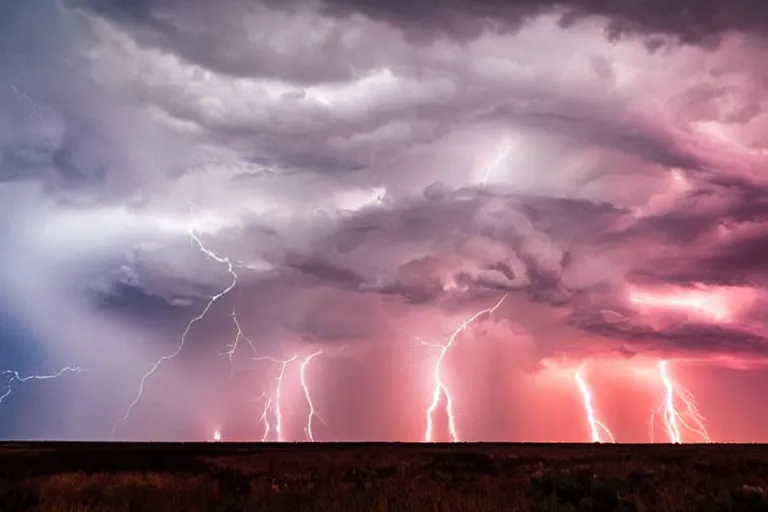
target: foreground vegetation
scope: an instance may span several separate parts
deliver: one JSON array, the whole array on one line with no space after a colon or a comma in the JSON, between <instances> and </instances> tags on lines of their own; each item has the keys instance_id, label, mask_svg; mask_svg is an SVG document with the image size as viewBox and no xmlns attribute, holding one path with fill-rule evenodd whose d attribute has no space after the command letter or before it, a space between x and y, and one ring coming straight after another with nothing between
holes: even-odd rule
<instances>
[{"instance_id":1,"label":"foreground vegetation","mask_svg":"<svg viewBox=\"0 0 768 512\"><path fill-rule=\"evenodd\" d=\"M768 447L743 445L678 446L520 445L329 445L159 444L133 445L40 443L0 445L0 511L90 512L160 512L167 511L212 512L259 511L505 511L768 511Z\"/></svg>"}]
</instances>

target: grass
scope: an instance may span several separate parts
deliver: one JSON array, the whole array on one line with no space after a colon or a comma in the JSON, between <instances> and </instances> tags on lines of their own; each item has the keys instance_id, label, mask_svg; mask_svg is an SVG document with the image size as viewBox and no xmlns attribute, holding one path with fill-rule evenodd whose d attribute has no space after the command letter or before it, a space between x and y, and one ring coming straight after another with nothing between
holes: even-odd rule
<instances>
[{"instance_id":1,"label":"grass","mask_svg":"<svg viewBox=\"0 0 768 512\"><path fill-rule=\"evenodd\" d=\"M0 445L0 510L39 512L145 512L181 511L198 512L279 511L375 512L382 511L502 511L506 512L601 511L768 511L768 446L707 446L481 445L268 445L220 444L166 445L43 444Z\"/></svg>"}]
</instances>

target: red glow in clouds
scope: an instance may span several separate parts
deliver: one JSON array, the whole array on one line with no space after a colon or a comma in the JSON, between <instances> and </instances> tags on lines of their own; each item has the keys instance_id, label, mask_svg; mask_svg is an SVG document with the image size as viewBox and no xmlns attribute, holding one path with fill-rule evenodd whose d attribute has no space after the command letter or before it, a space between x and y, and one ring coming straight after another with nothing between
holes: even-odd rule
<instances>
[{"instance_id":1,"label":"red glow in clouds","mask_svg":"<svg viewBox=\"0 0 768 512\"><path fill-rule=\"evenodd\" d=\"M663 309L686 312L714 322L731 322L738 309L746 306L754 300L754 294L753 290L730 287L709 287L699 286L694 288L668 288L653 290L640 290L633 287L629 289L629 301L636 305L656 309Z\"/></svg>"},{"instance_id":2,"label":"red glow in clouds","mask_svg":"<svg viewBox=\"0 0 768 512\"><path fill-rule=\"evenodd\" d=\"M654 294L638 292L633 290L630 295L630 300L636 304L647 305L654 307L663 307L673 309L692 310L698 314L708 316L717 321L723 321L727 319L729 312L725 299L721 294L714 292L708 292L695 290L686 292L671 294Z\"/></svg>"}]
</instances>

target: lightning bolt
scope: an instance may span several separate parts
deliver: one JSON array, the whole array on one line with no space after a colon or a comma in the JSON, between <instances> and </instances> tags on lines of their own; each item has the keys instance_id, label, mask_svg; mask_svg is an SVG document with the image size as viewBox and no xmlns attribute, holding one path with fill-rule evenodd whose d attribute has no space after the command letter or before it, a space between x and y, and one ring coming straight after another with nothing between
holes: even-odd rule
<instances>
[{"instance_id":1,"label":"lightning bolt","mask_svg":"<svg viewBox=\"0 0 768 512\"><path fill-rule=\"evenodd\" d=\"M275 430L276 440L279 442L284 442L283 429L283 414L281 406L282 387L287 366L298 359L299 355L295 355L287 359L281 360L270 357L258 357L253 359L257 361L262 361L266 360L278 364L280 369L276 379L272 395L266 398L265 405L261 416L261 420L265 425L265 430L262 441L267 441L271 430ZM270 423L269 416L270 411L272 413L274 424Z\"/></svg>"},{"instance_id":2,"label":"lightning bolt","mask_svg":"<svg viewBox=\"0 0 768 512\"><path fill-rule=\"evenodd\" d=\"M57 373L48 375L31 375L22 377L17 371L9 370L3 371L0 375L7 379L6 385L7 389L4 393L0 395L0 403L2 403L12 392L14 382L22 383L33 380L49 380L56 379L67 373L78 373L82 370L78 367L65 367L58 371Z\"/></svg>"},{"instance_id":3,"label":"lightning bolt","mask_svg":"<svg viewBox=\"0 0 768 512\"><path fill-rule=\"evenodd\" d=\"M26 94L19 90L17 86L10 84L6 86L14 92L18 99L25 101L30 105L31 109L31 114L39 120L41 121L45 120L40 112L40 108L39 104Z\"/></svg>"},{"instance_id":4,"label":"lightning bolt","mask_svg":"<svg viewBox=\"0 0 768 512\"><path fill-rule=\"evenodd\" d=\"M259 421L264 424L264 433L262 437L262 442L266 442L268 440L271 429L271 425L269 421L268 415L272 405L272 397L266 397L264 407Z\"/></svg>"},{"instance_id":5,"label":"lightning bolt","mask_svg":"<svg viewBox=\"0 0 768 512\"><path fill-rule=\"evenodd\" d=\"M581 374L582 370L578 370L575 374L575 380L582 396L587 419L591 432L592 442L599 443L603 441L599 431L604 432L609 438L611 443L615 443L615 439L611 432L603 423L596 419L590 391L589 387Z\"/></svg>"},{"instance_id":6,"label":"lightning bolt","mask_svg":"<svg viewBox=\"0 0 768 512\"><path fill-rule=\"evenodd\" d=\"M269 440L271 431L275 430L275 437L278 442L286 441L283 431L283 413L281 405L282 390L287 366L295 361L299 360L299 355L297 354L289 358L281 360L270 357L257 357L253 360L262 361L269 361L279 365L279 371L274 383L271 393L262 395L264 399L264 405L259 420L264 426L262 441L265 442ZM301 359L300 368L300 382L309 411L304 429L308 440L314 443L313 422L315 418L327 426L326 422L316 411L312 398L307 372L311 362L317 357L327 352L321 349L316 351ZM348 347L345 345L335 350L342 350Z\"/></svg>"},{"instance_id":7,"label":"lightning bolt","mask_svg":"<svg viewBox=\"0 0 768 512\"><path fill-rule=\"evenodd\" d=\"M505 141L500 150L497 154L493 161L485 168L481 182L482 185L486 185L493 172L503 161L507 159L511 151L511 144Z\"/></svg>"},{"instance_id":8,"label":"lightning bolt","mask_svg":"<svg viewBox=\"0 0 768 512\"><path fill-rule=\"evenodd\" d=\"M277 380L277 384L275 390L275 398L274 402L275 406L275 430L277 435L277 439L280 443L284 441L283 432L283 425L282 420L283 418L281 406L281 394L284 378L285 370L288 364L296 360L298 356L293 356L292 358L285 360L281 363L280 372Z\"/></svg>"},{"instance_id":9,"label":"lightning bolt","mask_svg":"<svg viewBox=\"0 0 768 512\"><path fill-rule=\"evenodd\" d=\"M316 412L311 397L310 389L307 378L306 373L307 368L312 359L322 354L323 350L319 350L308 356L302 361L300 374L302 387L304 392L305 398L308 405L309 409L305 431L307 436L310 441L314 442L314 438L312 430L312 421L313 417L318 418L323 424L327 425L323 419Z\"/></svg>"},{"instance_id":10,"label":"lightning bolt","mask_svg":"<svg viewBox=\"0 0 768 512\"><path fill-rule=\"evenodd\" d=\"M699 436L706 443L712 442L704 424L705 420L699 411L694 397L689 391L673 380L668 371L667 361L660 361L658 365L660 378L665 390L665 395L663 403L656 410L652 411L649 423L651 442L654 442L653 434L657 412L661 415L664 429L671 443L680 444L684 442L682 433L684 429ZM684 410L678 411L675 402L682 402Z\"/></svg>"},{"instance_id":11,"label":"lightning bolt","mask_svg":"<svg viewBox=\"0 0 768 512\"><path fill-rule=\"evenodd\" d=\"M163 362L173 359L182 351L185 345L186 339L194 324L203 319L213 305L216 302L237 286L237 275L234 270L232 261L226 257L220 257L205 246L195 232L194 228L190 228L188 232L191 239L202 253L216 262L227 265L227 269L232 278L231 283L221 292L212 296L200 314L189 322L181 337L176 349L173 353L162 357L142 376L138 392L136 396L129 406L124 416L115 423L113 427L113 437L119 425L123 422L129 419L132 411L142 397L147 379L154 374Z\"/></svg>"},{"instance_id":12,"label":"lightning bolt","mask_svg":"<svg viewBox=\"0 0 768 512\"><path fill-rule=\"evenodd\" d=\"M441 397L444 397L446 402L445 408L448 418L448 428L452 443L459 441L459 437L456 425L455 415L453 409L453 400L446 384L442 379L442 364L447 354L454 345L459 334L467 328L480 317L486 314L492 314L495 310L499 308L508 295L506 293L493 307L482 310L462 322L462 323L451 335L444 345L435 345L422 342L422 344L439 349L439 355L434 366L434 383L432 401L426 413L426 428L424 438L426 442L434 442L434 432L433 417L439 405Z\"/></svg>"},{"instance_id":13,"label":"lightning bolt","mask_svg":"<svg viewBox=\"0 0 768 512\"><path fill-rule=\"evenodd\" d=\"M220 355L225 355L229 358L230 364L230 381L234 375L234 357L241 340L245 340L252 349L254 353L258 355L258 351L256 350L255 345L243 332L237 318L236 311L232 311L231 316L234 325L237 330L234 341L230 344L226 345L224 350Z\"/></svg>"}]
</instances>

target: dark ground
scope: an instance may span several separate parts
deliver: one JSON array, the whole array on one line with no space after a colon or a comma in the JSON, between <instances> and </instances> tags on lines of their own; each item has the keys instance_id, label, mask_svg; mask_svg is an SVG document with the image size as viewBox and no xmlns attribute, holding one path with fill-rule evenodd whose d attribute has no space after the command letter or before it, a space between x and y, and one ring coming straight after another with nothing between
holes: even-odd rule
<instances>
[{"instance_id":1,"label":"dark ground","mask_svg":"<svg viewBox=\"0 0 768 512\"><path fill-rule=\"evenodd\" d=\"M91 512L99 511L152 512L175 511L225 512L266 510L289 511L488 511L768 511L768 445L577 445L555 444L311 444L159 443L131 444L81 443L0 443L0 511Z\"/></svg>"}]
</instances>

